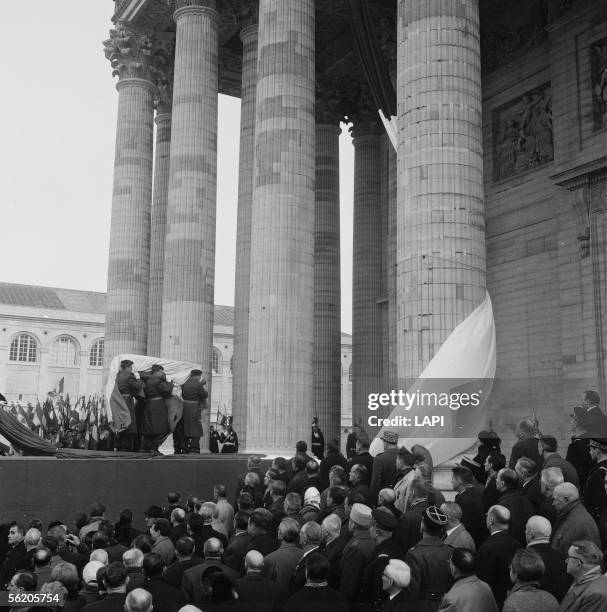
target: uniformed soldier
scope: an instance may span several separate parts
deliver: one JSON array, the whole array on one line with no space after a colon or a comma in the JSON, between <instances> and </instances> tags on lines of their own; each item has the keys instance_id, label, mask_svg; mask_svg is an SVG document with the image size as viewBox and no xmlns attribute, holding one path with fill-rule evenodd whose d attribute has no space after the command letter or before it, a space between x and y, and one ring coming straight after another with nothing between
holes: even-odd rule
<instances>
[{"instance_id":1,"label":"uniformed soldier","mask_svg":"<svg viewBox=\"0 0 607 612\"><path fill-rule=\"evenodd\" d=\"M418 544L409 549L404 560L411 569L411 581L407 591L407 600L401 610L409 612L437 612L443 595L450 589L452 582L449 563L453 548L443 542L441 538L444 532L447 522L447 517L437 506L430 506L425 511L421 524L422 538Z\"/></svg>"},{"instance_id":2,"label":"uniformed soldier","mask_svg":"<svg viewBox=\"0 0 607 612\"><path fill-rule=\"evenodd\" d=\"M185 454L196 453L200 453L200 437L204 434L202 426L202 411L207 408L207 403L208 393L205 387L206 381L202 379L202 371L198 369L192 370L189 378L182 386L183 414L182 418L177 426L178 438L182 440L180 451Z\"/></svg>"},{"instance_id":3,"label":"uniformed soldier","mask_svg":"<svg viewBox=\"0 0 607 612\"><path fill-rule=\"evenodd\" d=\"M220 441L222 444L221 450L221 454L229 454L238 452L238 437L232 426L232 417L227 417L225 422L226 422L225 430L221 432L220 437Z\"/></svg>"},{"instance_id":4,"label":"uniformed soldier","mask_svg":"<svg viewBox=\"0 0 607 612\"><path fill-rule=\"evenodd\" d=\"M121 368L116 377L116 384L122 396L129 411L131 421L129 426L118 434L117 438L117 451L124 451L133 452L139 449L135 445L136 439L138 434L135 407L135 398L141 396L143 391L143 382L133 372L133 361L129 360L122 360L119 368Z\"/></svg>"},{"instance_id":5,"label":"uniformed soldier","mask_svg":"<svg viewBox=\"0 0 607 612\"><path fill-rule=\"evenodd\" d=\"M344 548L339 566L340 582L339 590L351 605L351 610L364 608L364 583L362 579L367 565L376 546L375 540L371 537L370 530L372 515L371 508L361 503L355 503L351 506L348 529L353 536Z\"/></svg>"},{"instance_id":6,"label":"uniformed soldier","mask_svg":"<svg viewBox=\"0 0 607 612\"><path fill-rule=\"evenodd\" d=\"M607 471L607 439L594 437L590 439L588 453L595 464L591 469L585 484L583 491L583 501L586 508L593 518L598 521L603 509L607 506L607 495L604 484Z\"/></svg>"},{"instance_id":7,"label":"uniformed soldier","mask_svg":"<svg viewBox=\"0 0 607 612\"><path fill-rule=\"evenodd\" d=\"M169 434L168 411L164 401L172 396L173 382L167 381L163 366L154 363L151 370L151 376L145 381L144 390L146 398L145 403L145 408L142 421L142 451L158 451L158 447L163 437Z\"/></svg>"},{"instance_id":8,"label":"uniformed soldier","mask_svg":"<svg viewBox=\"0 0 607 612\"><path fill-rule=\"evenodd\" d=\"M209 448L210 452L215 454L219 454L219 449L220 435L213 425L210 425Z\"/></svg>"},{"instance_id":9,"label":"uniformed soldier","mask_svg":"<svg viewBox=\"0 0 607 612\"><path fill-rule=\"evenodd\" d=\"M312 423L311 446L312 454L316 456L320 460L324 459L325 443L323 434L318 425L318 419L314 416Z\"/></svg>"}]
</instances>

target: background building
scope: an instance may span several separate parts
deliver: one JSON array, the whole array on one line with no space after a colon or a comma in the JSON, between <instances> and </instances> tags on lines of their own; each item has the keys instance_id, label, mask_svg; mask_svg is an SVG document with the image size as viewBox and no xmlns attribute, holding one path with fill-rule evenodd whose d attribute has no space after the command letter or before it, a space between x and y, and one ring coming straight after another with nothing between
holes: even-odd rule
<instances>
[{"instance_id":1,"label":"background building","mask_svg":"<svg viewBox=\"0 0 607 612\"><path fill-rule=\"evenodd\" d=\"M106 297L104 293L4 283L0 283L0 390L10 401L26 403L44 399L49 391L61 392L74 400L77 396L101 394L104 359L105 310ZM234 309L229 306L216 305L215 310L212 363L211 422L215 422L218 413L232 415L233 314ZM344 333L342 337L342 400L341 423L343 430L351 426L351 336Z\"/></svg>"}]
</instances>

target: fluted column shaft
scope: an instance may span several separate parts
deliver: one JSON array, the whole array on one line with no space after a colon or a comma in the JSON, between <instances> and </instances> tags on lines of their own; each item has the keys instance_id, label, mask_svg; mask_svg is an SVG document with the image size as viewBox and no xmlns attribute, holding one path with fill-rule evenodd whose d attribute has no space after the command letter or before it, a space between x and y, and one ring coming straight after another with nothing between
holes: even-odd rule
<instances>
[{"instance_id":1,"label":"fluted column shaft","mask_svg":"<svg viewBox=\"0 0 607 612\"><path fill-rule=\"evenodd\" d=\"M248 420L246 430L247 450L271 450L285 452L292 448L294 439L308 439L313 405L312 361L313 339L313 299L315 136L315 6L314 0L261 0L259 6L258 76L256 102L255 158L251 252L251 285L249 308L249 367L247 389Z\"/></svg>"},{"instance_id":2,"label":"fluted column shaft","mask_svg":"<svg viewBox=\"0 0 607 612\"><path fill-rule=\"evenodd\" d=\"M148 355L160 356L161 350L162 299L164 276L164 258L170 158L171 126L171 114L169 112L156 115L156 142L153 197L151 216L151 245L150 268L149 304L148 321Z\"/></svg>"},{"instance_id":3,"label":"fluted column shaft","mask_svg":"<svg viewBox=\"0 0 607 612\"><path fill-rule=\"evenodd\" d=\"M235 282L234 331L233 372L232 385L232 413L234 417L234 423L240 433L240 443L246 448L248 348L251 236L254 152L255 140L255 108L256 98L258 27L256 23L244 27L240 34L243 45L243 56L241 102L241 122L239 172Z\"/></svg>"},{"instance_id":4,"label":"fluted column shaft","mask_svg":"<svg viewBox=\"0 0 607 612\"><path fill-rule=\"evenodd\" d=\"M150 239L150 217L152 185L154 97L155 88L150 80L138 78L123 78L116 84L119 93L111 219L107 295L105 349L108 366L114 356L123 353L145 354L147 348Z\"/></svg>"},{"instance_id":5,"label":"fluted column shaft","mask_svg":"<svg viewBox=\"0 0 607 612\"><path fill-rule=\"evenodd\" d=\"M176 24L176 40L170 157L170 171L166 228L161 347L162 356L201 364L204 377L210 384L214 297L217 149L218 58L217 14L212 1L179 0L174 16Z\"/></svg>"},{"instance_id":6,"label":"fluted column shaft","mask_svg":"<svg viewBox=\"0 0 607 612\"><path fill-rule=\"evenodd\" d=\"M337 119L333 124L317 122L316 129L316 179L314 255L314 414L318 417L320 427L326 439L339 438L341 406L341 325L340 247L339 147L339 135L341 131Z\"/></svg>"},{"instance_id":7,"label":"fluted column shaft","mask_svg":"<svg viewBox=\"0 0 607 612\"><path fill-rule=\"evenodd\" d=\"M380 306L377 302L382 290L381 192L381 165L382 137L378 126L367 127L354 124L353 139L355 153L354 166L353 259L352 301L353 306L352 321L352 414L354 423L361 418L366 425L368 394L381 391L382 373L382 334Z\"/></svg>"},{"instance_id":8,"label":"fluted column shaft","mask_svg":"<svg viewBox=\"0 0 607 612\"><path fill-rule=\"evenodd\" d=\"M399 123L398 142L397 229L398 371L401 384L417 377L450 333L482 300L485 294L485 260L481 115L482 111L478 0L442 0L438 2L423 0L399 0L397 89Z\"/></svg>"}]
</instances>

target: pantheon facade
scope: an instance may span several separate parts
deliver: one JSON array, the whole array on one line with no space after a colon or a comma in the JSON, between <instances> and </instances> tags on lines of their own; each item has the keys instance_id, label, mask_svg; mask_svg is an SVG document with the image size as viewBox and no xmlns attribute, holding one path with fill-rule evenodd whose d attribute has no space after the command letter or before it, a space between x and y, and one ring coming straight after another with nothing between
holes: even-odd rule
<instances>
[{"instance_id":1,"label":"pantheon facade","mask_svg":"<svg viewBox=\"0 0 607 612\"><path fill-rule=\"evenodd\" d=\"M401 388L416 378L457 324L491 294L497 332L497 381L511 381L497 390L491 404L492 426L508 432L516 419L534 413L558 439L567 437L562 417L585 387L605 392L607 192L607 4L599 0L116 0L112 29L103 47L117 81L118 102L105 344L107 354L140 353L200 363L210 379L213 327L218 93L241 97L241 124L234 329L233 414L246 450L279 452L308 437L311 418L316 413L326 437L338 436L340 408L340 312L339 125L349 123L355 151L352 367L354 420L365 417L368 393ZM396 148L389 140L377 110L396 122Z\"/></svg>"}]
</instances>

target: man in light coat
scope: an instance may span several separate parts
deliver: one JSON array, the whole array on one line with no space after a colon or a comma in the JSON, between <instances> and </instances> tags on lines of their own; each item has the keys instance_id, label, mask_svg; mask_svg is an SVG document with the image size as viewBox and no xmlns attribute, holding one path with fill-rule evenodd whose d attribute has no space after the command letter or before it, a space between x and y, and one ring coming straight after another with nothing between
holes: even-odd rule
<instances>
[{"instance_id":1,"label":"man in light coat","mask_svg":"<svg viewBox=\"0 0 607 612\"><path fill-rule=\"evenodd\" d=\"M601 574L600 563L603 555L600 549L594 542L586 541L575 541L568 550L567 571L575 580L564 598L559 609L560 612L604 612L607 608L607 578Z\"/></svg>"}]
</instances>

